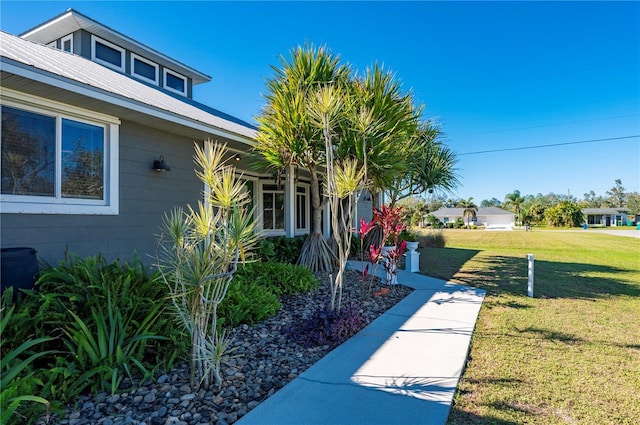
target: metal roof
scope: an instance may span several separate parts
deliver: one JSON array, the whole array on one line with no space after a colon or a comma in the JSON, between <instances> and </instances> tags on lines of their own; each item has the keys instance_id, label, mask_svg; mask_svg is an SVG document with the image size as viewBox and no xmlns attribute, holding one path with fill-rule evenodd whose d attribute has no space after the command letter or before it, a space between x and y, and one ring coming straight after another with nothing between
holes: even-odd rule
<instances>
[{"instance_id":1,"label":"metal roof","mask_svg":"<svg viewBox=\"0 0 640 425\"><path fill-rule=\"evenodd\" d=\"M582 209L582 213L585 214L613 214L628 213L630 210L627 208L585 208L587 209Z\"/></svg>"},{"instance_id":2,"label":"metal roof","mask_svg":"<svg viewBox=\"0 0 640 425\"><path fill-rule=\"evenodd\" d=\"M120 106L145 115L215 134L223 134L243 143L252 145L255 140L256 128L248 123L181 96L173 96L155 87L141 82L129 76L117 72L82 57L38 44L0 31L0 52L4 87L7 74L24 76L32 80Z\"/></svg>"},{"instance_id":3,"label":"metal roof","mask_svg":"<svg viewBox=\"0 0 640 425\"><path fill-rule=\"evenodd\" d=\"M157 51L121 33L86 16L73 9L68 9L67 11L21 34L21 38L43 44L47 44L54 40L58 39L78 30L83 29L97 36L146 58L192 79L194 85L210 81L211 77Z\"/></svg>"},{"instance_id":4,"label":"metal roof","mask_svg":"<svg viewBox=\"0 0 640 425\"><path fill-rule=\"evenodd\" d=\"M497 207L481 207L476 209L476 216L501 215L515 215L514 213ZM441 208L431 213L435 216L444 217L451 217L462 216L465 208Z\"/></svg>"}]
</instances>

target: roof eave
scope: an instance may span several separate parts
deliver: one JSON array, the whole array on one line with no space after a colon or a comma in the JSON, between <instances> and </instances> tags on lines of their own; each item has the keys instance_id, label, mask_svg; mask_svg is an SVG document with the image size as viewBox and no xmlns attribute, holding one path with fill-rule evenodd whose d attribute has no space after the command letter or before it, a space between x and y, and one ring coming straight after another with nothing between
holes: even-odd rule
<instances>
[{"instance_id":1,"label":"roof eave","mask_svg":"<svg viewBox=\"0 0 640 425\"><path fill-rule=\"evenodd\" d=\"M170 68L192 79L194 85L211 81L211 77L160 52L133 39L70 8L66 11L35 27L19 35L21 38L45 44L77 30L82 29L105 38L109 41L163 65L168 64Z\"/></svg>"},{"instance_id":2,"label":"roof eave","mask_svg":"<svg viewBox=\"0 0 640 425\"><path fill-rule=\"evenodd\" d=\"M3 71L54 86L58 88L94 98L118 106L132 110L170 122L197 130L224 137L251 146L255 146L255 140L248 136L209 124L162 109L98 88L21 63L1 55L0 60Z\"/></svg>"}]
</instances>

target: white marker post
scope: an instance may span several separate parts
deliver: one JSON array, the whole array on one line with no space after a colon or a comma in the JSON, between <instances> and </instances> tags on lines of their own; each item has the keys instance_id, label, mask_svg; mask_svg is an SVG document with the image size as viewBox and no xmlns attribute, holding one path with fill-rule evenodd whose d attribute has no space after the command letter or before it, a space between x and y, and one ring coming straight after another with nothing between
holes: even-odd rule
<instances>
[{"instance_id":1,"label":"white marker post","mask_svg":"<svg viewBox=\"0 0 640 425\"><path fill-rule=\"evenodd\" d=\"M528 264L528 295L529 297L533 297L534 285L534 255L532 254L527 254Z\"/></svg>"}]
</instances>

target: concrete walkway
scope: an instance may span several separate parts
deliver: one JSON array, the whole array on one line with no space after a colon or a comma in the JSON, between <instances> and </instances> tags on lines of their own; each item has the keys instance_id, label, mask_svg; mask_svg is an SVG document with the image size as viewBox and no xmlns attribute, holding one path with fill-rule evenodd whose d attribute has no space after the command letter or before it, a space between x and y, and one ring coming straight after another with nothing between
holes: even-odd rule
<instances>
[{"instance_id":1,"label":"concrete walkway","mask_svg":"<svg viewBox=\"0 0 640 425\"><path fill-rule=\"evenodd\" d=\"M398 271L398 281L416 290L352 338L338 347L239 420L237 424L243 425L364 424L446 424L458 381L464 368L474 327L484 296L484 291L405 271ZM361 269L361 263L353 262L350 267Z\"/></svg>"}]
</instances>

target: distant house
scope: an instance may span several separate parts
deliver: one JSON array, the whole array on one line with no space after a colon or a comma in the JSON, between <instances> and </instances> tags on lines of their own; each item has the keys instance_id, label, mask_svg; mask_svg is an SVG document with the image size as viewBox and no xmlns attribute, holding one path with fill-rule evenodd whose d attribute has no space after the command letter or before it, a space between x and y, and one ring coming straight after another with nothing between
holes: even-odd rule
<instances>
[{"instance_id":1,"label":"distant house","mask_svg":"<svg viewBox=\"0 0 640 425\"><path fill-rule=\"evenodd\" d=\"M192 95L198 85L211 81L209 76L104 25L70 8L65 12L19 36L0 32L1 98L2 114L0 220L3 247L34 247L42 259L55 263L68 251L83 256L101 253L108 258L130 259L135 250L144 261L149 261L156 249L156 238L164 213L177 206L196 205L204 186L194 175L194 142L202 146L206 139L226 143L251 195L262 234L291 236L308 233L310 228L309 179L303 170L289 169L282 179L276 180L272 172L249 170L246 153L255 145L256 128L250 124L193 100ZM168 167L159 167L161 160L171 168L170 172L159 172Z\"/></svg>"},{"instance_id":2,"label":"distant house","mask_svg":"<svg viewBox=\"0 0 640 425\"><path fill-rule=\"evenodd\" d=\"M515 222L515 214L497 207L481 207L476 210L476 216L472 221L472 223L479 226L483 226L487 229L504 229L508 230L513 229ZM463 219L464 208L442 208L431 213L433 215L444 224L455 222L458 218Z\"/></svg>"},{"instance_id":3,"label":"distant house","mask_svg":"<svg viewBox=\"0 0 640 425\"><path fill-rule=\"evenodd\" d=\"M627 225L630 210L626 208L587 208L582 210L587 224L591 226L601 226L605 227Z\"/></svg>"}]
</instances>

